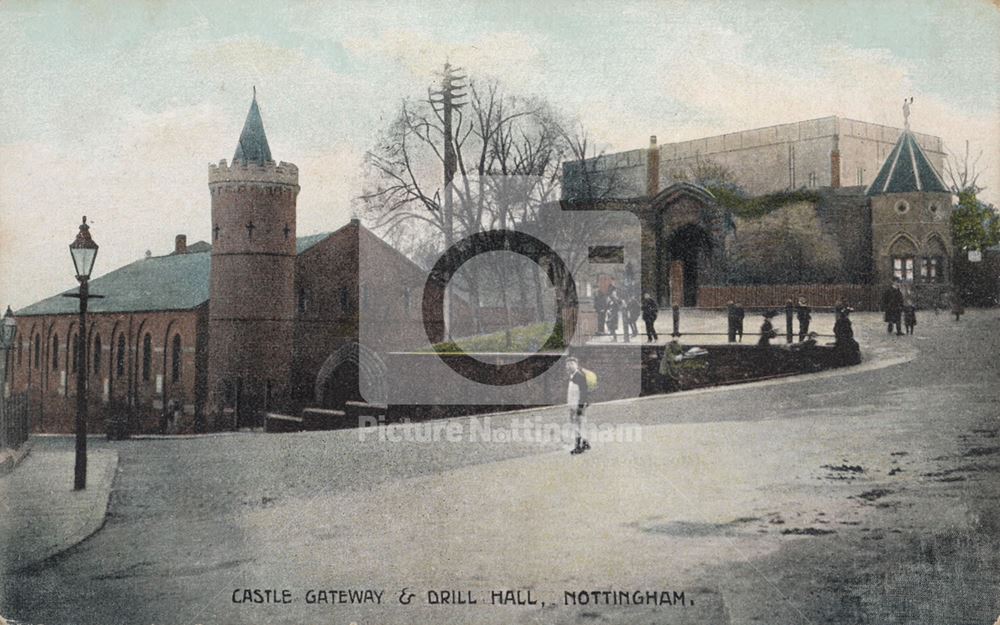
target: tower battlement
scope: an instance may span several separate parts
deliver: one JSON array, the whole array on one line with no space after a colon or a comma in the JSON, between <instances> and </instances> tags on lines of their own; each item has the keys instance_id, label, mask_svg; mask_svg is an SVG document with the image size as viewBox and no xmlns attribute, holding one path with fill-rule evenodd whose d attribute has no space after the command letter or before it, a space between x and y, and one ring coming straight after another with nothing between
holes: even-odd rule
<instances>
[{"instance_id":1,"label":"tower battlement","mask_svg":"<svg viewBox=\"0 0 1000 625\"><path fill-rule=\"evenodd\" d=\"M298 188L298 167L292 163L268 161L264 163L241 161L235 161L231 164L227 163L226 159L222 159L216 164L209 164L209 184L220 183L255 183L282 184Z\"/></svg>"}]
</instances>

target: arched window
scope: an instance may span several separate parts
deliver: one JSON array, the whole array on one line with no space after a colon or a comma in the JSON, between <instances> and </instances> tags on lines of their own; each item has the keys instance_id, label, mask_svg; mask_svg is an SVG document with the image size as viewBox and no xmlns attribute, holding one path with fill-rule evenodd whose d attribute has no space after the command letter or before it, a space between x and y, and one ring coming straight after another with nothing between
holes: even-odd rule
<instances>
[{"instance_id":1,"label":"arched window","mask_svg":"<svg viewBox=\"0 0 1000 625\"><path fill-rule=\"evenodd\" d=\"M36 334L34 338L34 356L33 367L37 370L40 366L40 359L41 345L40 334Z\"/></svg>"},{"instance_id":2,"label":"arched window","mask_svg":"<svg viewBox=\"0 0 1000 625\"><path fill-rule=\"evenodd\" d=\"M59 369L59 342L57 334L53 334L52 339L51 357L52 369L54 371Z\"/></svg>"},{"instance_id":3,"label":"arched window","mask_svg":"<svg viewBox=\"0 0 1000 625\"><path fill-rule=\"evenodd\" d=\"M920 272L922 280L929 282L940 282L945 280L945 259L947 255L947 251L940 237L936 235L932 235L925 246L926 254L921 260Z\"/></svg>"},{"instance_id":4,"label":"arched window","mask_svg":"<svg viewBox=\"0 0 1000 625\"><path fill-rule=\"evenodd\" d=\"M892 264L893 277L894 281L901 282L912 282L914 278L914 259L916 252L916 247L911 239L906 236L902 235L897 237L891 246L889 252Z\"/></svg>"},{"instance_id":5,"label":"arched window","mask_svg":"<svg viewBox=\"0 0 1000 625\"><path fill-rule=\"evenodd\" d=\"M181 371L182 347L181 337L180 334L175 334L173 338L171 351L172 355L172 363L171 378L174 383L180 381Z\"/></svg>"},{"instance_id":6,"label":"arched window","mask_svg":"<svg viewBox=\"0 0 1000 625\"><path fill-rule=\"evenodd\" d=\"M125 374L126 337L123 333L118 336L116 351L116 376L121 377Z\"/></svg>"},{"instance_id":7,"label":"arched window","mask_svg":"<svg viewBox=\"0 0 1000 625\"><path fill-rule=\"evenodd\" d=\"M142 377L143 381L149 381L151 373L152 353L151 335L148 332L143 339L142 370Z\"/></svg>"},{"instance_id":8,"label":"arched window","mask_svg":"<svg viewBox=\"0 0 1000 625\"><path fill-rule=\"evenodd\" d=\"M93 346L93 374L100 375L100 371L102 354L102 344L100 334L95 334Z\"/></svg>"}]
</instances>

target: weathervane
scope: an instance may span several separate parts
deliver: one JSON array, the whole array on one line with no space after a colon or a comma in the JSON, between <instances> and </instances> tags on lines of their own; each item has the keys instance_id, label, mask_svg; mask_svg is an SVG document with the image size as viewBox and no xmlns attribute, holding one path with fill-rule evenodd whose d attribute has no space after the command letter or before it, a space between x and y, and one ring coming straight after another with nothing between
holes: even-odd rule
<instances>
[{"instance_id":1,"label":"weathervane","mask_svg":"<svg viewBox=\"0 0 1000 625\"><path fill-rule=\"evenodd\" d=\"M909 119L910 115L910 106L913 102L914 98L912 96L908 98L904 98L903 105L904 126L907 131L910 127Z\"/></svg>"}]
</instances>

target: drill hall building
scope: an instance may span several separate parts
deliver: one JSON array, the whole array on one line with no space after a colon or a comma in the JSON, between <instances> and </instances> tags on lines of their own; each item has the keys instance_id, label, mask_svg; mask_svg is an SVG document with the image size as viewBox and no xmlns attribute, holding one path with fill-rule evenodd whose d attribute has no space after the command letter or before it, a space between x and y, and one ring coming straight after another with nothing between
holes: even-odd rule
<instances>
[{"instance_id":1,"label":"drill hall building","mask_svg":"<svg viewBox=\"0 0 1000 625\"><path fill-rule=\"evenodd\" d=\"M177 235L172 253L141 259L90 281L90 292L104 297L90 302L86 329L90 432L106 431L112 419L125 419L127 432L190 432L260 426L267 411L296 414L305 406L340 408L348 401L361 402L357 389L359 346L357 315L359 297L374 298L392 332L376 338L372 350L400 349L426 332L410 292L422 287L427 274L355 220L333 232L297 237L295 210L300 178L295 164L273 161L256 99L253 100L231 164L224 160L209 166L208 186L211 199L212 241L187 244L186 235ZM72 432L74 427L76 387L77 301L58 294L17 311L18 344L9 351L8 393L27 393L33 409L32 428L40 432ZM358 283L358 251L360 245L384 267L398 293L383 285L374 290Z\"/></svg>"},{"instance_id":2,"label":"drill hall building","mask_svg":"<svg viewBox=\"0 0 1000 625\"><path fill-rule=\"evenodd\" d=\"M950 226L953 197L940 175L945 150L940 138L910 131L908 107L904 130L834 116L675 143L658 145L654 135L648 148L564 163L562 207L580 210L626 210L638 215L642 229L642 287L662 305L719 307L731 300L752 306L781 306L804 295L812 305L831 306L838 300L863 310L878 309L883 291L896 283L917 306L944 305L950 296L953 250Z\"/></svg>"}]
</instances>

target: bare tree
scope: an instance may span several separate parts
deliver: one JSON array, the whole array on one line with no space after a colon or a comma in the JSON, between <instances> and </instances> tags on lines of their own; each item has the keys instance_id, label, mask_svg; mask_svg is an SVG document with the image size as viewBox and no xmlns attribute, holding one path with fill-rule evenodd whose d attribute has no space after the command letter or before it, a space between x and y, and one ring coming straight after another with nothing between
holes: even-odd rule
<instances>
[{"instance_id":1,"label":"bare tree","mask_svg":"<svg viewBox=\"0 0 1000 625\"><path fill-rule=\"evenodd\" d=\"M970 161L970 143L966 139L964 155L960 157L948 149L949 156L944 162L944 170L950 181L952 192L956 194L969 193L976 195L986 188L978 185L979 176L982 172L977 168L983 154L982 150Z\"/></svg>"},{"instance_id":2,"label":"bare tree","mask_svg":"<svg viewBox=\"0 0 1000 625\"><path fill-rule=\"evenodd\" d=\"M511 229L534 216L538 203L556 198L560 164L566 151L558 125L558 114L542 100L504 94L498 82L469 82L465 108L453 110L451 148L458 171L451 188L453 219L447 219L440 172L445 162L445 120L436 100L429 94L427 100L402 102L399 114L366 157L367 183L361 199L365 220L403 248L418 249L423 246L415 240L433 240L439 245L485 229ZM510 271L504 258L498 256L496 272L501 295L509 317L508 285L515 281L523 304L528 298L524 272ZM474 274L464 286L478 312L482 281Z\"/></svg>"}]
</instances>

